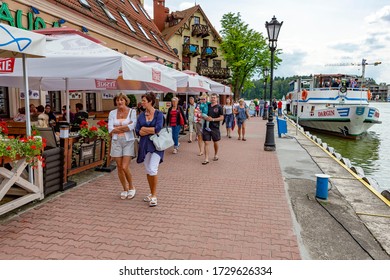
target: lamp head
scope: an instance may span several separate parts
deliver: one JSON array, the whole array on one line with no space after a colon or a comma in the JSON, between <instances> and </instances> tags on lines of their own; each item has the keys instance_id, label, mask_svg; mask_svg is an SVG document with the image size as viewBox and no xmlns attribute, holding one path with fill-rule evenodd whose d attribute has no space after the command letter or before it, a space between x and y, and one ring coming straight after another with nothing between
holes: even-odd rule
<instances>
[{"instance_id":1,"label":"lamp head","mask_svg":"<svg viewBox=\"0 0 390 280\"><path fill-rule=\"evenodd\" d=\"M272 19L270 22L266 22L265 25L268 34L269 46L272 49L276 49L277 41L279 35L280 29L284 21L280 22L279 23L274 15Z\"/></svg>"}]
</instances>

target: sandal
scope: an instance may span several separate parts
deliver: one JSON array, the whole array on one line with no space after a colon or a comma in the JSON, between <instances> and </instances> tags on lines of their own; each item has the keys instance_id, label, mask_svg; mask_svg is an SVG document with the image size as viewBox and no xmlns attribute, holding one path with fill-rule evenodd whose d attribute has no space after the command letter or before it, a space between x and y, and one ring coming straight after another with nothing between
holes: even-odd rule
<instances>
[{"instance_id":1,"label":"sandal","mask_svg":"<svg viewBox=\"0 0 390 280\"><path fill-rule=\"evenodd\" d=\"M146 202L150 202L151 200L151 196L153 195L150 194L144 198L143 201Z\"/></svg>"},{"instance_id":2,"label":"sandal","mask_svg":"<svg viewBox=\"0 0 390 280\"><path fill-rule=\"evenodd\" d=\"M246 138L243 138L242 141L246 141Z\"/></svg>"},{"instance_id":3,"label":"sandal","mask_svg":"<svg viewBox=\"0 0 390 280\"><path fill-rule=\"evenodd\" d=\"M208 161L204 161L203 160L202 165L206 165L210 162Z\"/></svg>"},{"instance_id":4,"label":"sandal","mask_svg":"<svg viewBox=\"0 0 390 280\"><path fill-rule=\"evenodd\" d=\"M149 206L152 207L157 206L157 198L156 197L152 197L149 202Z\"/></svg>"},{"instance_id":5,"label":"sandal","mask_svg":"<svg viewBox=\"0 0 390 280\"><path fill-rule=\"evenodd\" d=\"M192 140L188 140L188 143L192 143Z\"/></svg>"},{"instance_id":6,"label":"sandal","mask_svg":"<svg viewBox=\"0 0 390 280\"><path fill-rule=\"evenodd\" d=\"M240 136L238 139L239 140L241 140Z\"/></svg>"},{"instance_id":7,"label":"sandal","mask_svg":"<svg viewBox=\"0 0 390 280\"><path fill-rule=\"evenodd\" d=\"M199 153L198 156L202 156L203 154L204 153Z\"/></svg>"},{"instance_id":8,"label":"sandal","mask_svg":"<svg viewBox=\"0 0 390 280\"><path fill-rule=\"evenodd\" d=\"M218 161L219 157L218 159L218 156L214 156L213 161Z\"/></svg>"}]
</instances>

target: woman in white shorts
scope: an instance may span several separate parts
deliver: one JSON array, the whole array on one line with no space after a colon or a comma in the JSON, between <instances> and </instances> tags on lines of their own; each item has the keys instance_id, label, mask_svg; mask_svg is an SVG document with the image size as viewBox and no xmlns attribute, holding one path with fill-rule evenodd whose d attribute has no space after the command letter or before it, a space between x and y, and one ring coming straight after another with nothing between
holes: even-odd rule
<instances>
[{"instance_id":1,"label":"woman in white shorts","mask_svg":"<svg viewBox=\"0 0 390 280\"><path fill-rule=\"evenodd\" d=\"M110 156L116 161L118 172L118 176L123 188L123 190L120 195L121 199L131 199L135 196L136 192L132 182L132 176L129 165L130 165L131 158L135 156L134 147L134 131L137 121L136 110L131 109L127 106L130 102L129 98L121 92L120 94L114 97L114 104L116 105L117 109L112 110L109 115L108 125L108 129L111 136L111 147Z\"/></svg>"}]
</instances>

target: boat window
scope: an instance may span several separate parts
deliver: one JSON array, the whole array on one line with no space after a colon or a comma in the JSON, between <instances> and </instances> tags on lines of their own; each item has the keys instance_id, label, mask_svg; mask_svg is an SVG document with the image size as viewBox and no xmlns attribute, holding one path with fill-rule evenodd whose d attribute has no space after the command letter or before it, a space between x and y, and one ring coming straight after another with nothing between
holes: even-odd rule
<instances>
[{"instance_id":1,"label":"boat window","mask_svg":"<svg viewBox=\"0 0 390 280\"><path fill-rule=\"evenodd\" d=\"M303 112L304 106L301 106L301 114Z\"/></svg>"}]
</instances>

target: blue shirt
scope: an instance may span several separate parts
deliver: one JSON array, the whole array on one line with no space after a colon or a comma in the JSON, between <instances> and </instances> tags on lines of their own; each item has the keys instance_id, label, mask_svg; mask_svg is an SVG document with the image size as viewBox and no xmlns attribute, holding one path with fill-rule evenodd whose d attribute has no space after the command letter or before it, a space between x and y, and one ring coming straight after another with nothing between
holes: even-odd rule
<instances>
[{"instance_id":1,"label":"blue shirt","mask_svg":"<svg viewBox=\"0 0 390 280\"><path fill-rule=\"evenodd\" d=\"M164 117L162 111L155 110L154 116L152 122L147 122L146 119L145 112L140 113L137 122L135 130L137 135L140 137L138 157L137 158L137 163L141 163L144 161L145 157L148 152L153 153L157 153L160 157L160 163L163 162L164 151L157 151L153 143L149 137L151 135L140 136L139 134L142 127L154 127L157 134L163 127L164 121Z\"/></svg>"}]
</instances>

